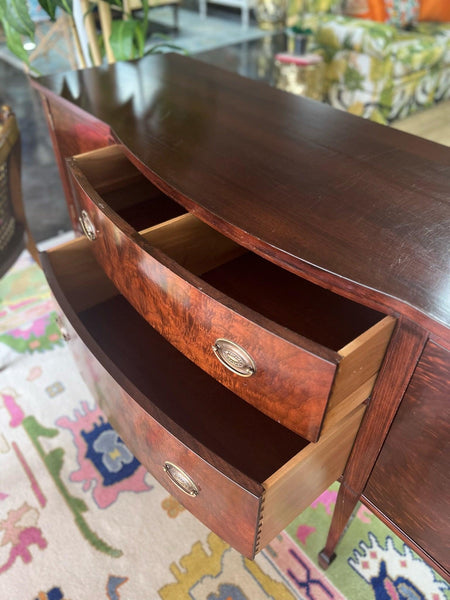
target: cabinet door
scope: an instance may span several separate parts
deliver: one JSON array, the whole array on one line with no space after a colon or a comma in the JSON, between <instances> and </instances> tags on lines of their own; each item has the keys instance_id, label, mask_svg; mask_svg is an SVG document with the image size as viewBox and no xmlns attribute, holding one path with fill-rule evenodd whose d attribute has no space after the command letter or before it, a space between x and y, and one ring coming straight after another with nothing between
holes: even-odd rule
<instances>
[{"instance_id":1,"label":"cabinet door","mask_svg":"<svg viewBox=\"0 0 450 600\"><path fill-rule=\"evenodd\" d=\"M449 500L450 496L450 400L449 396L450 380L450 353L434 343L429 343L426 347L397 414L364 493L365 497L396 525L427 554L446 570L450 570Z\"/></svg>"}]
</instances>

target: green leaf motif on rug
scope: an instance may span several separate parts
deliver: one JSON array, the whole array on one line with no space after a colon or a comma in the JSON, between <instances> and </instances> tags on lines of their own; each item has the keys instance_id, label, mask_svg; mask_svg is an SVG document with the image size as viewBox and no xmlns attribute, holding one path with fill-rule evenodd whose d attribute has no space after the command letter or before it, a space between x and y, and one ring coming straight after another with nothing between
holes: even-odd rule
<instances>
[{"instance_id":1,"label":"green leaf motif on rug","mask_svg":"<svg viewBox=\"0 0 450 600\"><path fill-rule=\"evenodd\" d=\"M30 325L26 333L21 329L14 329L0 335L0 343L6 345L16 352L22 354L51 350L57 346L63 346L62 338L54 317L56 313L50 315L46 315L38 319Z\"/></svg>"},{"instance_id":2,"label":"green leaf motif on rug","mask_svg":"<svg viewBox=\"0 0 450 600\"><path fill-rule=\"evenodd\" d=\"M26 432L44 463L54 482L75 518L75 522L83 536L91 545L99 551L115 558L122 556L122 551L112 547L99 537L89 526L81 514L88 511L88 507L83 500L72 495L70 493L61 477L61 472L64 460L64 449L59 447L52 450L46 454L39 438L43 437L51 439L56 437L59 433L57 429L51 428L47 428L41 425L34 416L28 416L23 419L22 424Z\"/></svg>"}]
</instances>

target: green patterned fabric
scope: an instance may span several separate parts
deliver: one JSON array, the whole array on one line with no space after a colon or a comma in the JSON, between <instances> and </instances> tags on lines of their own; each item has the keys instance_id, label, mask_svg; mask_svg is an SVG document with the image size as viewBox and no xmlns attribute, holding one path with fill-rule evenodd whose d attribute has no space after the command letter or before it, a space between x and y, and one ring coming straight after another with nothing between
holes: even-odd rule
<instances>
[{"instance_id":1,"label":"green patterned fabric","mask_svg":"<svg viewBox=\"0 0 450 600\"><path fill-rule=\"evenodd\" d=\"M401 77L409 73L432 67L438 63L443 57L445 50L444 44L437 44L435 38L428 36L418 36L414 33L410 33L402 32L391 46L389 55L389 59L392 64L392 72L394 77Z\"/></svg>"},{"instance_id":2,"label":"green patterned fabric","mask_svg":"<svg viewBox=\"0 0 450 600\"><path fill-rule=\"evenodd\" d=\"M385 124L405 117L417 110L431 106L437 101L450 98L450 69L444 72L436 69L418 71L394 80L388 77L367 81L362 72L364 64L358 57L349 53L341 53L333 63L341 65L341 72L338 68L328 74L332 76L327 81L327 93L329 102L334 106L363 117ZM368 62L368 68L374 70L373 62ZM343 66L349 61L348 67Z\"/></svg>"},{"instance_id":3,"label":"green patterned fabric","mask_svg":"<svg viewBox=\"0 0 450 600\"><path fill-rule=\"evenodd\" d=\"M339 50L344 48L349 50L353 50L379 58L384 58L389 53L391 45L395 38L397 30L392 26L375 22L369 20L352 18L339 15L326 15L321 18L316 30L316 39L318 44L330 49Z\"/></svg>"},{"instance_id":4,"label":"green patterned fabric","mask_svg":"<svg viewBox=\"0 0 450 600\"><path fill-rule=\"evenodd\" d=\"M341 11L342 0L288 0L288 16L297 16L303 14L316 14L314 15L329 13L337 13Z\"/></svg>"},{"instance_id":5,"label":"green patterned fabric","mask_svg":"<svg viewBox=\"0 0 450 600\"><path fill-rule=\"evenodd\" d=\"M326 64L326 75L325 90L328 101L336 107L382 123L389 123L444 99L450 98L450 23L420 23L409 31L390 24L332 14L311 13L302 17L302 25L311 28L314 34L310 50L322 54Z\"/></svg>"},{"instance_id":6,"label":"green patterned fabric","mask_svg":"<svg viewBox=\"0 0 450 600\"><path fill-rule=\"evenodd\" d=\"M442 23L422 22L417 24L415 29L417 33L428 36L433 36L435 43L444 46L444 51L442 59L445 65L450 64L450 23Z\"/></svg>"}]
</instances>

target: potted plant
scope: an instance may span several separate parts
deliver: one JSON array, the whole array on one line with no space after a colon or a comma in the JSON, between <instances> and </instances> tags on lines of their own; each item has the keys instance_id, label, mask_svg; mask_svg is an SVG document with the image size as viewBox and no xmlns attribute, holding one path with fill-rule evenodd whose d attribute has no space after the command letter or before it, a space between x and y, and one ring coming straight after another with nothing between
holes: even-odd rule
<instances>
[{"instance_id":1,"label":"potted plant","mask_svg":"<svg viewBox=\"0 0 450 600\"><path fill-rule=\"evenodd\" d=\"M305 54L307 49L308 43L313 33L312 29L306 24L306 16L309 12L308 8L309 4L308 0L302 0L301 4L300 15L296 23L287 31L293 40L292 44L294 54Z\"/></svg>"},{"instance_id":2,"label":"potted plant","mask_svg":"<svg viewBox=\"0 0 450 600\"><path fill-rule=\"evenodd\" d=\"M148 19L149 7L148 0L142 0L142 18L136 19L127 8L127 0L102 0L92 3L87 0L80 0L81 9L83 14L83 23L89 44L90 58L94 65L100 65L105 55L108 62L138 58L148 53L161 51L164 46L179 50L180 48L165 41L159 41L147 48L146 43L149 23ZM3 27L8 48L30 68L29 53L24 48L23 41L27 38L34 40L35 34L35 24L30 15L28 0L0 0L0 21ZM69 21L79 66L83 68L87 66L81 45L79 33L75 20L72 0L38 0L39 4L51 21L56 21L61 10ZM98 9L101 31L97 32L93 11ZM113 19L111 9L120 12L121 19Z\"/></svg>"}]
</instances>

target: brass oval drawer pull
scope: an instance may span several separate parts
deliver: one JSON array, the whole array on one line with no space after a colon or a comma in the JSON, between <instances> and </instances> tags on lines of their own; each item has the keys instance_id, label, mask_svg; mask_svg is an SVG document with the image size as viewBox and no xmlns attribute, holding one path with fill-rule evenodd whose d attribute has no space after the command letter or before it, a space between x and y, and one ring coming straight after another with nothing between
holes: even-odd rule
<instances>
[{"instance_id":1,"label":"brass oval drawer pull","mask_svg":"<svg viewBox=\"0 0 450 600\"><path fill-rule=\"evenodd\" d=\"M236 374L245 377L251 377L256 371L256 366L250 355L241 347L232 341L225 339L217 339L212 348L216 356L223 365Z\"/></svg>"},{"instance_id":2,"label":"brass oval drawer pull","mask_svg":"<svg viewBox=\"0 0 450 600\"><path fill-rule=\"evenodd\" d=\"M199 494L199 490L197 486L191 478L181 468L174 464L170 462L166 461L163 468L165 472L168 476L171 481L182 491L190 496L195 497Z\"/></svg>"},{"instance_id":3,"label":"brass oval drawer pull","mask_svg":"<svg viewBox=\"0 0 450 600\"><path fill-rule=\"evenodd\" d=\"M56 319L56 324L60 330L61 336L65 341L69 341L70 339L70 335L67 329L64 325L62 319L59 315L57 315L55 321Z\"/></svg>"},{"instance_id":4,"label":"brass oval drawer pull","mask_svg":"<svg viewBox=\"0 0 450 600\"><path fill-rule=\"evenodd\" d=\"M96 238L96 230L87 212L83 209L79 218L79 221L84 234L90 241L94 241Z\"/></svg>"}]
</instances>

